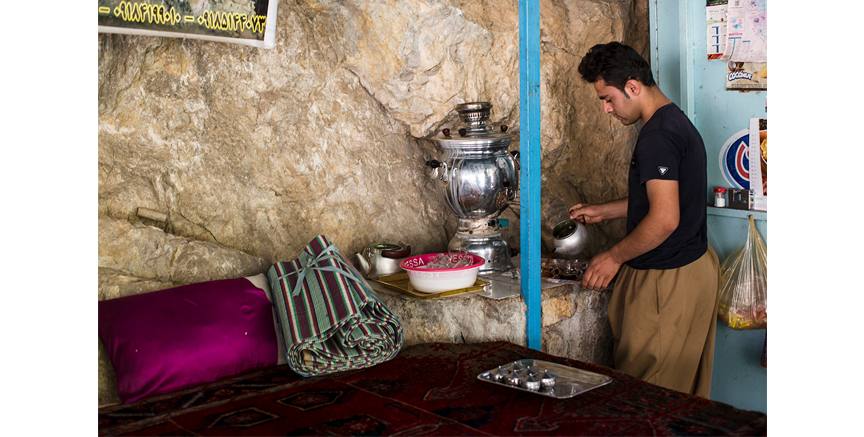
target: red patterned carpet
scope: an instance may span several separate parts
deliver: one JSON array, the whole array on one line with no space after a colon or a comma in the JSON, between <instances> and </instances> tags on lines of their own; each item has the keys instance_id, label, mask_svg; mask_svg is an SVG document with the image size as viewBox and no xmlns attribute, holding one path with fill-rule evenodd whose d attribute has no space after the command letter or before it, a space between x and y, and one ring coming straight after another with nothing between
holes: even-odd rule
<instances>
[{"instance_id":1,"label":"red patterned carpet","mask_svg":"<svg viewBox=\"0 0 864 437\"><path fill-rule=\"evenodd\" d=\"M143 400L135 404L99 408L99 435L365 435L564 435L568 436L637 435L767 435L767 416L759 412L740 410L731 406L660 388L604 367L557 357L505 342L473 344L425 344L406 347L392 360L367 369L306 378L296 375L287 365L270 368L184 391ZM554 399L476 380L477 374L524 357L549 361L611 376L611 383L568 399Z\"/></svg>"}]
</instances>

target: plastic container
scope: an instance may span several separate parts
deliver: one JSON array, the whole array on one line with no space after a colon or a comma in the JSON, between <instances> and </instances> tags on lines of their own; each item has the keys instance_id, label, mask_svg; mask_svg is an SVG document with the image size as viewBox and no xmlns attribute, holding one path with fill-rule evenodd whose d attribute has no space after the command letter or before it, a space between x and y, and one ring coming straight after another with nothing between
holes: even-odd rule
<instances>
[{"instance_id":1,"label":"plastic container","mask_svg":"<svg viewBox=\"0 0 864 437\"><path fill-rule=\"evenodd\" d=\"M713 191L715 195L715 199L714 204L715 207L726 207L726 189L722 187L716 187Z\"/></svg>"},{"instance_id":2,"label":"plastic container","mask_svg":"<svg viewBox=\"0 0 864 437\"><path fill-rule=\"evenodd\" d=\"M485 259L477 255L466 253L452 253L446 254L454 263L465 257L470 257L474 260L471 265L463 267L442 269L433 269L425 268L438 254L434 253L410 257L403 260L400 265L408 274L409 280L413 288L418 291L428 293L439 293L469 287L475 284L480 267L485 264Z\"/></svg>"}]
</instances>

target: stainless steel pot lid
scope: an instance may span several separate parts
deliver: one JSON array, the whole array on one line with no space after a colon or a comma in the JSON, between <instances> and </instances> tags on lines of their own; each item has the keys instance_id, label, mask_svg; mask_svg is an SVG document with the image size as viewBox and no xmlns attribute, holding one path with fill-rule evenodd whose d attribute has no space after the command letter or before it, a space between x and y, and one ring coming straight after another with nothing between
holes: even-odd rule
<instances>
[{"instance_id":1,"label":"stainless steel pot lid","mask_svg":"<svg viewBox=\"0 0 864 437\"><path fill-rule=\"evenodd\" d=\"M411 251L411 247L406 245L384 242L371 244L367 247L374 253L380 253L383 257L397 259L407 257Z\"/></svg>"},{"instance_id":2,"label":"stainless steel pot lid","mask_svg":"<svg viewBox=\"0 0 864 437\"><path fill-rule=\"evenodd\" d=\"M503 124L498 132L486 123L490 115L491 104L487 102L470 102L457 105L456 109L461 120L465 125L459 128L456 133L445 128L437 139L443 149L495 149L508 147L512 140L511 135L506 134L507 126Z\"/></svg>"},{"instance_id":3,"label":"stainless steel pot lid","mask_svg":"<svg viewBox=\"0 0 864 437\"><path fill-rule=\"evenodd\" d=\"M369 246L370 248L379 250L383 251L384 250L396 250L401 249L404 247L402 245L391 243L381 242L383 243L376 243Z\"/></svg>"}]
</instances>

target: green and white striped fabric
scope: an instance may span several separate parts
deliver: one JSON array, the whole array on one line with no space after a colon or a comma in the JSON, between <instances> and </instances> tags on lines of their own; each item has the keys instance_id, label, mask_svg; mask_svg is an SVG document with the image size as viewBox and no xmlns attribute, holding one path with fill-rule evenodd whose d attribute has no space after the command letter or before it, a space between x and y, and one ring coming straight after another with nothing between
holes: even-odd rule
<instances>
[{"instance_id":1,"label":"green and white striped fabric","mask_svg":"<svg viewBox=\"0 0 864 437\"><path fill-rule=\"evenodd\" d=\"M268 272L276 308L287 349L286 357L292 370L304 376L319 375L354 369L366 368L394 358L403 344L403 332L401 323L380 301L362 277L322 234L311 241L295 261L275 263Z\"/></svg>"}]
</instances>

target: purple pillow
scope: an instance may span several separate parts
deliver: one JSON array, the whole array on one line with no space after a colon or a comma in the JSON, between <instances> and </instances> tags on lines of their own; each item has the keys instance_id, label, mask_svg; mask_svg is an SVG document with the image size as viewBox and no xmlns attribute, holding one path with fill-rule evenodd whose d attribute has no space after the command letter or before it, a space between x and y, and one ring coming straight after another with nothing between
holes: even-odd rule
<instances>
[{"instance_id":1,"label":"purple pillow","mask_svg":"<svg viewBox=\"0 0 864 437\"><path fill-rule=\"evenodd\" d=\"M277 364L277 346L270 301L263 290L255 287L246 277L206 282L98 302L99 336L107 350L115 371L119 397L126 403L133 403L143 398L166 393L213 381L248 370Z\"/></svg>"}]
</instances>

